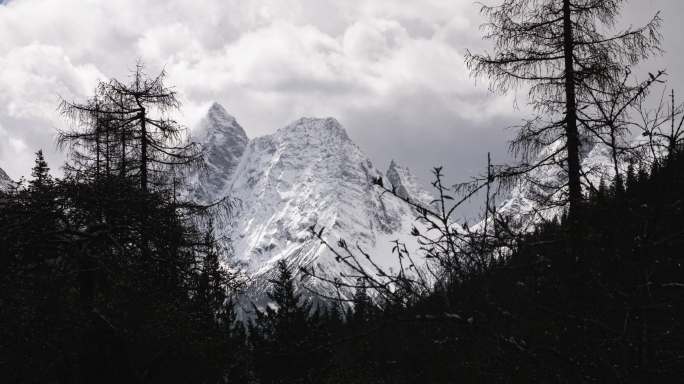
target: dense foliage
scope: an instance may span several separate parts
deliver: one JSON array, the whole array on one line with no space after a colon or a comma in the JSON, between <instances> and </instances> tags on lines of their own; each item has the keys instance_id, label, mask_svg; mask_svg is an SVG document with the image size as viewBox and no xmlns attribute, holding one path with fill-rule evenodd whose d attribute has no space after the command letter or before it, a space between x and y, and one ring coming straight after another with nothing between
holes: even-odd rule
<instances>
[{"instance_id":1,"label":"dense foliage","mask_svg":"<svg viewBox=\"0 0 684 384\"><path fill-rule=\"evenodd\" d=\"M630 171L625 182L602 187L585 202L584 262L568 263L566 222L550 223L523 238L513 253L486 270L452 282L408 306L374 301L361 289L353 296L354 310L338 304L312 306L311 301L297 293L291 271L282 262L270 296L273 306L257 310L247 327L236 321L233 301L228 298L229 275L219 267L217 250L209 233L202 234L173 210L170 196L146 192L116 178L88 184L68 178L57 180L48 176L45 162L39 157L28 185L17 192L3 195L0 204L2 266L1 283L2 295L0 369L9 382L202 382L319 383L532 382L672 382L684 373L684 310L683 229L684 157L676 156L649 171ZM148 228L149 254L144 258L137 231L138 205L144 201L156 225ZM96 218L106 216L106 224Z\"/></svg>"},{"instance_id":2,"label":"dense foliage","mask_svg":"<svg viewBox=\"0 0 684 384\"><path fill-rule=\"evenodd\" d=\"M0 341L0 375L9 382L169 382L216 381L224 362L233 352L231 308L224 305L230 277L217 263L215 245L209 234L202 234L178 212L170 197L162 193L142 193L137 184L115 177L102 179L97 182L85 182L70 178L55 180L48 176L45 162L39 159L28 187L0 198L0 292ZM147 228L145 251L140 243L139 214L143 203L153 225Z\"/></svg>"},{"instance_id":3,"label":"dense foliage","mask_svg":"<svg viewBox=\"0 0 684 384\"><path fill-rule=\"evenodd\" d=\"M63 111L76 122L73 132L60 132L59 142L71 150L63 179L53 179L40 151L29 182L15 190L0 194L0 376L4 382L62 382L66 383L125 382L219 382L244 375L243 366L226 366L244 346L244 329L235 323L235 314L228 298L235 292L237 276L220 266L218 245L205 221L210 209L179 198L176 187L182 180L182 168L195 164L201 155L192 144L182 144L181 128L164 113L178 104L174 93L163 85L164 74L150 80L138 65L132 84L124 85L115 80L100 84L93 99L85 104L63 103Z\"/></svg>"},{"instance_id":4,"label":"dense foliage","mask_svg":"<svg viewBox=\"0 0 684 384\"><path fill-rule=\"evenodd\" d=\"M356 297L357 315L349 315L334 350L333 365L337 368L330 381L369 383L538 382L572 383L577 382L676 382L684 372L684 252L684 205L684 156L673 154L660 165L648 170L630 168L624 183L618 180L593 192L585 202L582 233L582 257L573 261L568 244L571 240L566 217L543 225L534 232L520 238L512 252L484 269L471 271L463 278L450 280L410 305L398 307L390 303L375 303L368 312L368 300Z\"/></svg>"}]
</instances>

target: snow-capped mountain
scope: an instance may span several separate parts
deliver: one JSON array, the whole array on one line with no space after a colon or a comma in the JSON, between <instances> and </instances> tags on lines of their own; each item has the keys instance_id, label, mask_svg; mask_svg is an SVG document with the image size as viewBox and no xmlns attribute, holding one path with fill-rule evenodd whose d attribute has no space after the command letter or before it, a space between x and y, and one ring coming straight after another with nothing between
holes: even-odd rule
<instances>
[{"instance_id":1,"label":"snow-capped mountain","mask_svg":"<svg viewBox=\"0 0 684 384\"><path fill-rule=\"evenodd\" d=\"M5 171L0 168L0 191L6 191L11 190L14 186L15 188L16 184L5 172Z\"/></svg>"},{"instance_id":2,"label":"snow-capped mountain","mask_svg":"<svg viewBox=\"0 0 684 384\"><path fill-rule=\"evenodd\" d=\"M249 140L244 130L239 124L234 117L227 113L223 106L215 102L209 109L206 116L202 119L194 135L196 141L202 143L205 158L206 172L201 172L194 176L200 178L195 184L198 188L194 191L203 197L215 195L217 191L223 191L239 163Z\"/></svg>"},{"instance_id":3,"label":"snow-capped mountain","mask_svg":"<svg viewBox=\"0 0 684 384\"><path fill-rule=\"evenodd\" d=\"M533 229L535 224L545 220L549 220L561 214L564 208L561 202L566 198L562 194L566 192L567 174L563 169L556 165L549 165L534 169L529 175L529 179L537 181L522 180L512 189L510 197L503 202L497 209L498 213L509 217L517 229L525 231ZM601 181L610 182L615 174L613 162L610 150L607 146L594 143L588 140L584 140L580 151L582 169L585 174L582 181L585 192L592 188L598 188ZM545 159L560 149L563 144L559 141L552 144L542 150L538 155L538 159ZM480 222L474 229L482 227Z\"/></svg>"},{"instance_id":4,"label":"snow-capped mountain","mask_svg":"<svg viewBox=\"0 0 684 384\"><path fill-rule=\"evenodd\" d=\"M323 236L333 244L343 237L352 248L356 244L374 256L374 261L383 267L398 269L397 258L392 254L393 240L399 239L412 248L417 249L414 239L409 235L415 216L406 204L391 196L382 197L370 181L381 174L335 119L302 118L272 134L248 140L244 130L220 105L214 103L202 125L199 136L207 156L208 175L196 179L197 188L205 199L215 200L227 195L238 200L234 218L216 231L226 238L232 253L229 263L239 265L253 280L252 291L261 293L278 260L285 260L295 271L299 266L313 267L329 276L338 276L341 266L330 251L312 237L309 228L313 225L326 228ZM429 194L423 191L408 170L392 162L385 176L398 192L419 201L431 201Z\"/></svg>"},{"instance_id":5,"label":"snow-capped mountain","mask_svg":"<svg viewBox=\"0 0 684 384\"><path fill-rule=\"evenodd\" d=\"M390 184L396 188L397 195L403 198L409 198L419 202L426 206L430 205L434 197L421 188L418 182L407 167L402 167L392 160L386 173L386 177Z\"/></svg>"}]
</instances>

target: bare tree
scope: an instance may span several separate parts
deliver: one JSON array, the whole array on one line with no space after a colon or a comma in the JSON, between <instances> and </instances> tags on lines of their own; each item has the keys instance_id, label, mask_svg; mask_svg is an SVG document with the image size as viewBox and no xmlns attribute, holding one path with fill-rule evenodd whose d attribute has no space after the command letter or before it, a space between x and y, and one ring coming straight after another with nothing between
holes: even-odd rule
<instances>
[{"instance_id":1,"label":"bare tree","mask_svg":"<svg viewBox=\"0 0 684 384\"><path fill-rule=\"evenodd\" d=\"M103 148L112 151L116 150L120 155L119 166L122 177L137 176L141 191L147 192L154 183L159 186L168 184L166 179L174 176L181 168L199 166L203 164L199 145L188 140L185 129L169 115L181 105L174 90L164 85L165 71L152 78L146 75L141 64L137 64L130 83L124 83L114 79L99 84L94 98L86 103L61 102L61 111L78 123L84 130L78 131L60 132L59 142L82 148L87 148L98 171ZM81 156L79 151L78 160L88 160L88 156ZM106 159L112 160L111 154ZM117 142L116 146L111 144Z\"/></svg>"},{"instance_id":2,"label":"bare tree","mask_svg":"<svg viewBox=\"0 0 684 384\"><path fill-rule=\"evenodd\" d=\"M484 26L485 38L494 42L493 53L475 54L468 52L465 61L473 74L489 77L494 90L503 92L523 86L529 86L529 102L539 117L529 121L521 127L517 137L512 144L513 151L523 156L524 163L514 175L518 175L542 165L561 165L567 173L569 216L572 232L577 234L580 224L580 206L583 199L581 157L582 137L588 135L585 128L592 122L585 117L597 108L592 94L615 94L617 83L626 69L659 50L660 35L658 31L661 21L657 13L643 28L631 28L610 34L605 32L615 26L623 0L505 0L497 6L482 6L481 13L490 20ZM563 143L553 155L531 164L530 160L542 148L559 141Z\"/></svg>"},{"instance_id":3,"label":"bare tree","mask_svg":"<svg viewBox=\"0 0 684 384\"><path fill-rule=\"evenodd\" d=\"M637 159L646 165L650 163L660 166L663 159L672 159L679 152L684 141L684 106L675 102L675 91L671 89L668 96L667 88L663 87L660 97L655 107L649 107L648 99L640 98L638 103L633 108L633 112L638 118L630 122L630 127L641 133L642 140L634 146L639 150Z\"/></svg>"},{"instance_id":4,"label":"bare tree","mask_svg":"<svg viewBox=\"0 0 684 384\"><path fill-rule=\"evenodd\" d=\"M433 169L434 180L432 184L437 196L430 204L418 201L398 191L395 185L386 185L382 177L374 178L373 183L383 198L398 199L411 208L415 215L417 225L412 228L411 234L417 241L419 255L414 254L401 242L395 240L392 252L397 257L398 271L390 271L375 263L374 256L358 245L351 244L345 239L331 240L323 227L312 226L309 232L335 255L335 259L344 269L339 276L328 276L312 267L305 267L301 269L303 279L311 279L337 291L337 296L324 295L320 289L308 288L312 292L331 300L350 301L353 293L361 289L368 290L378 302L399 306L407 306L433 293L441 287L464 280L472 276L485 274L505 261L508 250L512 249L519 236L510 226L505 217L497 213L494 198L503 186L495 176L502 166L493 165L488 154L487 175L451 186L445 185L441 166ZM471 227L466 223L459 223L456 214L459 207L481 193L485 193L484 228Z\"/></svg>"}]
</instances>

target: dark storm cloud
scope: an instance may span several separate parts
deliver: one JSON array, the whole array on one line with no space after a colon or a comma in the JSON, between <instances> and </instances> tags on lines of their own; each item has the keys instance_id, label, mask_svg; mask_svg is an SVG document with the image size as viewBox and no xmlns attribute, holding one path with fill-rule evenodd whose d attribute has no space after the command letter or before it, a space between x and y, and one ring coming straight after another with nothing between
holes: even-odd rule
<instances>
[{"instance_id":1,"label":"dark storm cloud","mask_svg":"<svg viewBox=\"0 0 684 384\"><path fill-rule=\"evenodd\" d=\"M33 153L42 146L55 169L63 157L54 149L54 129L65 124L56 111L58 96L74 99L87 98L99 78L124 77L140 57L152 72L164 67L185 102L180 119L192 128L213 101L219 101L238 118L251 137L269 133L301 116L334 116L343 123L354 140L382 168L393 158L410 167L425 181L431 165L445 165L454 181L469 177L481 171L488 151L494 152L494 159L507 160L506 143L512 133L504 128L520 121L525 112L513 109L514 95L499 96L489 93L486 84L470 78L462 60L465 49L480 51L486 46L480 39L478 7L469 0L433 0L413 1L391 0L198 0L194 1L166 0L95 2L80 0L23 0L7 3L0 11L0 153L0 166L15 178L28 173ZM683 29L676 18L683 13L681 2L658 0L649 2L633 1L626 7L625 21L637 25L658 8L663 8L666 57L649 65L669 67L675 88L682 86L680 41Z\"/></svg>"}]
</instances>

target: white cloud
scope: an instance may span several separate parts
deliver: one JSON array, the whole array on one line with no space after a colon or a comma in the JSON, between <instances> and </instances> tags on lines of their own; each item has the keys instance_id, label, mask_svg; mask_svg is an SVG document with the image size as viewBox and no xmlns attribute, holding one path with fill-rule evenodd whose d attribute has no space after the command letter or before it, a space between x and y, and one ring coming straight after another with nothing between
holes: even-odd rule
<instances>
[{"instance_id":1,"label":"white cloud","mask_svg":"<svg viewBox=\"0 0 684 384\"><path fill-rule=\"evenodd\" d=\"M98 78L105 78L94 65L85 63L81 64L74 64L61 47L33 43L28 45L12 48L0 57L0 87L3 91L0 95L0 110L3 115L16 118L53 118L58 96L66 98L82 97L92 90Z\"/></svg>"},{"instance_id":2,"label":"white cloud","mask_svg":"<svg viewBox=\"0 0 684 384\"><path fill-rule=\"evenodd\" d=\"M9 140L9 144L12 149L16 152L22 152L26 150L27 148L26 144L20 139L14 138L10 138Z\"/></svg>"},{"instance_id":3,"label":"white cloud","mask_svg":"<svg viewBox=\"0 0 684 384\"><path fill-rule=\"evenodd\" d=\"M343 44L345 53L351 58L359 59L363 63L369 61L376 61L386 57L394 50L399 48L409 40L408 32L397 21L376 19L364 20L356 22L346 29L343 38Z\"/></svg>"},{"instance_id":4,"label":"white cloud","mask_svg":"<svg viewBox=\"0 0 684 384\"><path fill-rule=\"evenodd\" d=\"M183 120L192 127L213 100L221 101L242 122L251 136L267 133L302 115L333 115L341 120L361 146L383 162L391 156L402 156L392 150L393 131L400 125L407 135L458 137L458 131L484 125L511 113L511 99L490 95L484 86L475 87L463 64L464 43L479 44L477 9L470 0L251 0L128 0L106 1L74 0L19 0L0 7L0 125L4 127L1 139L25 143L30 154L43 145L49 159L60 159L52 147L54 128L64 123L56 111L58 95L68 98L86 98L99 78L126 76L138 57L147 63L149 73L165 68L169 74L169 83L176 86L184 101ZM16 156L17 146L0 145L0 166L14 177L27 173L31 165L24 156ZM381 116L400 108L401 124L391 123ZM422 156L415 149L405 161L412 165L415 156ZM454 146L457 139L443 141L443 146Z\"/></svg>"}]
</instances>

